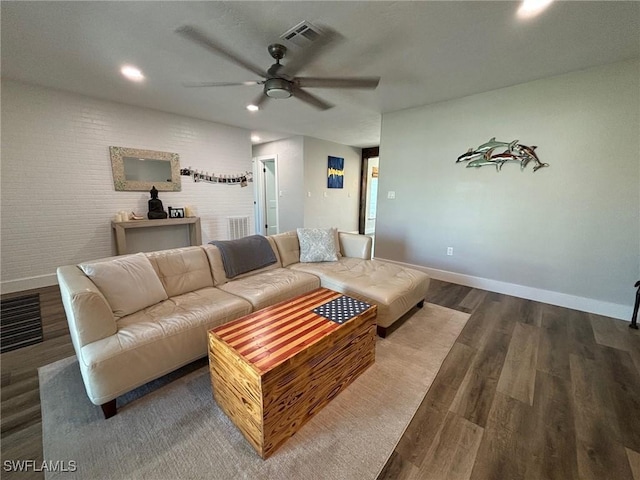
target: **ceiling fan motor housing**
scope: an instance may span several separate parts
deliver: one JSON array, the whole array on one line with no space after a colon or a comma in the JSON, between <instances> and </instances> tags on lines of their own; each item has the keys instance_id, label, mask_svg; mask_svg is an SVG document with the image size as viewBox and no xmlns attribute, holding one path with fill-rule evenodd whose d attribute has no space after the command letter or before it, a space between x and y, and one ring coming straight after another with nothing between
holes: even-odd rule
<instances>
[{"instance_id":1,"label":"ceiling fan motor housing","mask_svg":"<svg viewBox=\"0 0 640 480\"><path fill-rule=\"evenodd\" d=\"M278 44L272 44L268 46L268 51L271 56L275 59L279 61L280 60L286 55L287 49L284 45Z\"/></svg>"},{"instance_id":2,"label":"ceiling fan motor housing","mask_svg":"<svg viewBox=\"0 0 640 480\"><path fill-rule=\"evenodd\" d=\"M270 78L265 81L264 86L264 93L271 98L279 99L288 98L292 96L292 87L291 82L281 78Z\"/></svg>"}]
</instances>

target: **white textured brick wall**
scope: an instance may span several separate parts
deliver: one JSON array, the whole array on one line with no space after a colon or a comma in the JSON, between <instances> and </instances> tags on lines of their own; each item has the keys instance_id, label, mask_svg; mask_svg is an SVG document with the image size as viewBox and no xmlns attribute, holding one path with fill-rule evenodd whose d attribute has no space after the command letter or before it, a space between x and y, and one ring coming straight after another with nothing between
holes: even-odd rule
<instances>
[{"instance_id":1,"label":"white textured brick wall","mask_svg":"<svg viewBox=\"0 0 640 480\"><path fill-rule=\"evenodd\" d=\"M110 221L118 210L132 210L147 215L148 192L115 192L108 147L112 145L180 153L181 166L216 173L234 174L252 170L250 132L244 129L116 103L10 81L3 80L1 112L1 279L3 293L55 283L54 275L57 267L116 254ZM203 241L227 238L226 216L250 215L253 229L253 184L246 187L195 183L188 177L182 177L182 192L159 192L164 208L190 205L201 218Z\"/></svg>"}]
</instances>

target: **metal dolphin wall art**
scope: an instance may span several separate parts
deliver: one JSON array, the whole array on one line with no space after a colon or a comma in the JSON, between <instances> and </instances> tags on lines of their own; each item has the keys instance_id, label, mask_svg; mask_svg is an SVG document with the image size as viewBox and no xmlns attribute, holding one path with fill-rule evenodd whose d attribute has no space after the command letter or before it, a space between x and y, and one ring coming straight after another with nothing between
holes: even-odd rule
<instances>
[{"instance_id":1,"label":"metal dolphin wall art","mask_svg":"<svg viewBox=\"0 0 640 480\"><path fill-rule=\"evenodd\" d=\"M550 166L548 163L542 163L539 159L534 151L538 146L531 146L531 147L524 145L518 144L515 146L515 150L520 157L523 157L526 161L523 160L524 164L523 165L521 161L521 168L524 169L529 161L533 160L535 164L533 168L534 172L541 168Z\"/></svg>"},{"instance_id":2,"label":"metal dolphin wall art","mask_svg":"<svg viewBox=\"0 0 640 480\"><path fill-rule=\"evenodd\" d=\"M484 152L498 148L504 147L508 150L512 150L518 143L518 139L511 142L502 142L496 141L496 137L493 137L487 142L479 146L475 151L480 152Z\"/></svg>"},{"instance_id":3,"label":"metal dolphin wall art","mask_svg":"<svg viewBox=\"0 0 640 480\"><path fill-rule=\"evenodd\" d=\"M467 164L467 168L478 167L489 165L494 165L497 171L501 170L503 165L507 162L512 161L520 162L520 159L507 151L492 156L493 148L485 153L483 158L471 161Z\"/></svg>"},{"instance_id":4,"label":"metal dolphin wall art","mask_svg":"<svg viewBox=\"0 0 640 480\"><path fill-rule=\"evenodd\" d=\"M497 163L483 158L481 159L477 159L472 161L467 164L466 168L477 168L482 166L491 165L495 166L497 171L499 171L499 167Z\"/></svg>"},{"instance_id":5,"label":"metal dolphin wall art","mask_svg":"<svg viewBox=\"0 0 640 480\"><path fill-rule=\"evenodd\" d=\"M549 164L541 162L535 152L536 146L528 146L519 144L517 139L511 142L498 142L494 136L487 142L474 149L472 148L457 158L456 163L467 162L467 168L478 168L482 166L491 165L496 166L496 171L500 171L505 163L510 162L519 162L523 171L530 161L535 164L533 168L534 172L541 168L550 166ZM503 152L497 154L493 154L493 150L504 148Z\"/></svg>"},{"instance_id":6,"label":"metal dolphin wall art","mask_svg":"<svg viewBox=\"0 0 640 480\"><path fill-rule=\"evenodd\" d=\"M472 148L468 148L470 149L465 153L461 155L457 158L456 163L473 160L477 158L481 158L484 157L484 152L475 151L474 152Z\"/></svg>"}]
</instances>

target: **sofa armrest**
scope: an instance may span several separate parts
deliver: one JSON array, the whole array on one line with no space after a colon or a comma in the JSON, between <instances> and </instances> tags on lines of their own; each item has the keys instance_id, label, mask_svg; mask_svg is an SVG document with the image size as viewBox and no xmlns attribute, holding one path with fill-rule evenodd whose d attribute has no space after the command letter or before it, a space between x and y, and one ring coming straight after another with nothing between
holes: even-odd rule
<instances>
[{"instance_id":1,"label":"sofa armrest","mask_svg":"<svg viewBox=\"0 0 640 480\"><path fill-rule=\"evenodd\" d=\"M372 249L372 237L365 235L343 232L339 232L340 251L345 257L359 258L367 260L371 259Z\"/></svg>"},{"instance_id":2,"label":"sofa armrest","mask_svg":"<svg viewBox=\"0 0 640 480\"><path fill-rule=\"evenodd\" d=\"M77 353L85 345L113 335L117 332L116 320L109 304L97 287L76 265L60 267L56 271L63 304L67 318L73 343Z\"/></svg>"}]
</instances>

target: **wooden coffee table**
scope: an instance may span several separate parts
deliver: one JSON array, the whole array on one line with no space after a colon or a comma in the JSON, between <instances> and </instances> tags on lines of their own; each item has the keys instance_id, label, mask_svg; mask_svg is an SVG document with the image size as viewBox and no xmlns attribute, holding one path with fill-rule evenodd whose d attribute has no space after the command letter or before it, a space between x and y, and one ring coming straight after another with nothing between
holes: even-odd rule
<instances>
[{"instance_id":1,"label":"wooden coffee table","mask_svg":"<svg viewBox=\"0 0 640 480\"><path fill-rule=\"evenodd\" d=\"M313 309L344 295L322 288L261 310L211 330L208 335L210 371L214 397L217 403L236 425L262 458L266 458L374 362L377 306L373 305L351 319L339 324L313 312Z\"/></svg>"}]
</instances>

